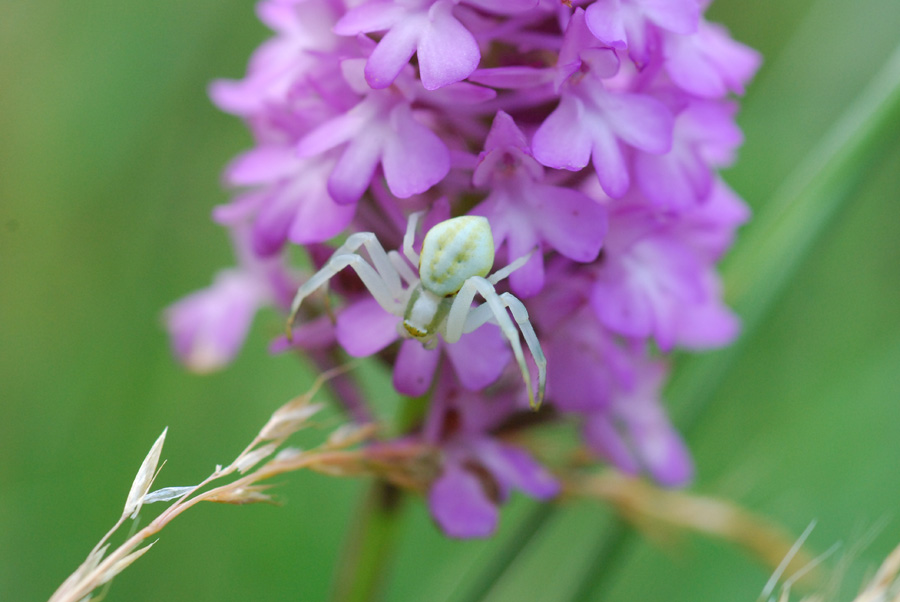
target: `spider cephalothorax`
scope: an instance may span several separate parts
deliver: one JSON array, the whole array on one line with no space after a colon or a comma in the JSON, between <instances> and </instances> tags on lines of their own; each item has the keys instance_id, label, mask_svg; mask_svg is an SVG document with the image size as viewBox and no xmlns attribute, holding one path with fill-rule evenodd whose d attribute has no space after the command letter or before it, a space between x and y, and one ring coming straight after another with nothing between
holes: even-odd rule
<instances>
[{"instance_id":1,"label":"spider cephalothorax","mask_svg":"<svg viewBox=\"0 0 900 602\"><path fill-rule=\"evenodd\" d=\"M300 287L293 301L288 322L289 335L303 300L346 266L352 267L383 309L403 319L398 328L402 337L419 339L427 348L435 347L439 333L448 344L456 343L461 336L488 322L496 323L510 343L528 389L531 405L536 408L542 401L546 379L546 361L523 304L510 293L497 294L494 285L525 264L529 256L520 258L488 277L494 258L494 243L489 223L485 217L462 216L438 223L427 232L423 243L421 256L414 251L413 242L420 213L410 216L403 243L403 253L412 265L418 266L418 275L397 251L386 252L371 232L352 234L320 270ZM537 394L532 391L530 375L515 326L506 309L511 311L538 368ZM357 251L364 246L367 250L372 263L368 263ZM476 294L484 298L484 303L473 306Z\"/></svg>"}]
</instances>

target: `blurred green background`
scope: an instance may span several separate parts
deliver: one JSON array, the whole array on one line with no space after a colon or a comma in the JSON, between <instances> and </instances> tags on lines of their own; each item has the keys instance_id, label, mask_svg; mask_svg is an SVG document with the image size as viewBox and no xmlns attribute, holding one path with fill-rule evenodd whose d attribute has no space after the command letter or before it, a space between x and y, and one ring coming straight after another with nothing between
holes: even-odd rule
<instances>
[{"instance_id":1,"label":"blurred green background","mask_svg":"<svg viewBox=\"0 0 900 602\"><path fill-rule=\"evenodd\" d=\"M46 600L118 516L137 466L164 426L170 427L160 485L191 485L237 453L278 405L309 387L311 372L291 357L269 357L265 345L281 324L274 314L262 314L236 365L218 375L189 375L173 361L160 322L160 309L191 290L206 286L215 270L232 263L227 237L208 217L211 208L227 199L218 182L222 165L251 142L240 121L212 108L204 89L214 77L240 77L252 49L267 36L248 0L127 2L43 0L0 4L0 395L5 416L0 422L0 600ZM900 539L900 406L900 131L896 110L841 180L838 209L817 234L780 292L732 352L684 363L706 379L704 388L676 382L671 393L674 414L688 435L700 471L694 491L732 499L799 532L817 519L809 544L818 551L844 541L829 566L842 565L844 599ZM729 545L693 538L663 549L613 525L606 509L582 502L557 511L532 534L533 504L517 498L505 509L499 536L488 542L452 542L438 535L419 500L407 507L389 580L388 600L755 600L771 572ZM760 215L783 183L817 147L895 50L900 36L900 9L896 1L716 0L709 17L726 24L736 38L761 50L766 63L746 96L740 118L747 140L739 161L725 176ZM200 506L167 527L156 547L115 581L108 600L324 600L364 483L299 473L279 479L283 506ZM508 561L499 577L485 579L499 551Z\"/></svg>"}]
</instances>

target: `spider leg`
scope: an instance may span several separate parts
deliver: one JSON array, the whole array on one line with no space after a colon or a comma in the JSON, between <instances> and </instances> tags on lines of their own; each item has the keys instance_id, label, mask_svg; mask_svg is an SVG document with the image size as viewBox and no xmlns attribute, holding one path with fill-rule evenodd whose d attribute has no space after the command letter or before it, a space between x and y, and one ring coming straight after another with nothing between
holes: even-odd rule
<instances>
[{"instance_id":1,"label":"spider leg","mask_svg":"<svg viewBox=\"0 0 900 602\"><path fill-rule=\"evenodd\" d=\"M506 278L512 273L525 265L534 253L538 251L538 247L535 247L533 250L504 267L488 277L487 279L491 284L495 284Z\"/></svg>"},{"instance_id":2,"label":"spider leg","mask_svg":"<svg viewBox=\"0 0 900 602\"><path fill-rule=\"evenodd\" d=\"M470 332L492 317L493 313L489 311L485 313L485 319L470 329L465 329L473 312L478 312L482 306L471 308L475 296L478 291L475 285L470 282L473 278L469 278L463 285L456 295L447 316L443 335L446 342L452 344L458 342L463 333Z\"/></svg>"},{"instance_id":3,"label":"spider leg","mask_svg":"<svg viewBox=\"0 0 900 602\"><path fill-rule=\"evenodd\" d=\"M407 285L411 288L418 284L419 280L418 276L413 271L406 259L404 259L397 251L388 251L388 256L393 266L402 279L406 281Z\"/></svg>"},{"instance_id":4,"label":"spider leg","mask_svg":"<svg viewBox=\"0 0 900 602\"><path fill-rule=\"evenodd\" d=\"M546 377L546 361L523 304L510 294L498 295L492 284L485 278L475 276L468 279L458 293L448 314L446 325L445 340L449 343L457 342L464 331L470 331L493 318L510 344L529 394L529 402L532 408L537 409L543 399ZM507 306L511 310L538 367L539 379L536 397L532 388L529 368L525 360L519 336L519 332L507 312ZM470 307L476 293L485 298L485 303L475 309ZM474 316L472 320L468 318Z\"/></svg>"},{"instance_id":5,"label":"spider leg","mask_svg":"<svg viewBox=\"0 0 900 602\"><path fill-rule=\"evenodd\" d=\"M403 290L398 272L382 246L373 233L369 232L354 233L336 250L330 261L334 260L338 256L357 253L360 247L365 247L368 252L374 266L383 281L398 301Z\"/></svg>"},{"instance_id":6,"label":"spider leg","mask_svg":"<svg viewBox=\"0 0 900 602\"><path fill-rule=\"evenodd\" d=\"M496 324L493 312L488 304L484 303L470 309L469 313L465 316L465 320L462 331L464 333L468 333L474 331L482 325L489 322Z\"/></svg>"},{"instance_id":7,"label":"spider leg","mask_svg":"<svg viewBox=\"0 0 900 602\"><path fill-rule=\"evenodd\" d=\"M542 399L546 378L546 359L540 346L539 341L530 322L527 311L523 303L509 292L499 295L504 305L510 309L531 353L539 372L539 386L538 399ZM467 333L473 331L485 323L490 322L496 323L495 315L489 304L485 303L470 309L465 319L462 332Z\"/></svg>"},{"instance_id":8,"label":"spider leg","mask_svg":"<svg viewBox=\"0 0 900 602\"><path fill-rule=\"evenodd\" d=\"M537 401L532 407L537 408L543 400L546 384L546 371L547 361L530 321L527 310L522 302L510 293L503 293L500 297L506 307L510 309L517 324L523 336L538 369L538 384Z\"/></svg>"},{"instance_id":9,"label":"spider leg","mask_svg":"<svg viewBox=\"0 0 900 602\"><path fill-rule=\"evenodd\" d=\"M404 254L414 266L419 266L419 256L413 248L414 240L418 222L424 213L422 210L418 212L415 212L410 215L403 241L403 250Z\"/></svg>"},{"instance_id":10,"label":"spider leg","mask_svg":"<svg viewBox=\"0 0 900 602\"><path fill-rule=\"evenodd\" d=\"M333 256L320 271L315 274L299 288L292 302L290 314L287 323L287 334L288 340L292 340L292 329L297 317L299 309L303 300L342 270L348 266L354 269L366 287L381 306L389 312L396 314L402 310L402 305L395 297L389 286L378 272L359 255L351 253Z\"/></svg>"}]
</instances>

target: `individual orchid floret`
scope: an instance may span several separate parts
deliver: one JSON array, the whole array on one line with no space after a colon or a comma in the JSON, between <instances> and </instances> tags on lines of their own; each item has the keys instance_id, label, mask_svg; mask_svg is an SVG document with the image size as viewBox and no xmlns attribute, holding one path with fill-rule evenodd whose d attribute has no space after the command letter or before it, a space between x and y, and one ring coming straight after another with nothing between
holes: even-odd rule
<instances>
[{"instance_id":1,"label":"individual orchid floret","mask_svg":"<svg viewBox=\"0 0 900 602\"><path fill-rule=\"evenodd\" d=\"M167 308L164 319L176 356L191 370L204 373L219 369L231 362L242 346L257 310L265 304L279 305L285 302L285 294L292 286L281 257L259 260L249 247L249 233L246 227L237 227L233 239L239 259L238 267L221 271L210 287L191 294Z\"/></svg>"},{"instance_id":2,"label":"individual orchid floret","mask_svg":"<svg viewBox=\"0 0 900 602\"><path fill-rule=\"evenodd\" d=\"M630 382L633 378L632 356L624 352L613 332L603 326L589 302L593 281L588 275L577 270L577 265L570 262L556 262L549 275L553 283L552 289L534 299L532 314L542 333L542 342L548 358L548 396L556 408L564 412L588 413L604 409L610 405L612 393L622 383Z\"/></svg>"},{"instance_id":3,"label":"individual orchid floret","mask_svg":"<svg viewBox=\"0 0 900 602\"><path fill-rule=\"evenodd\" d=\"M165 314L165 322L175 354L186 367L195 372L206 373L220 369L232 361L242 346L254 316L265 298L265 290L261 288L252 276L239 270L226 270L219 273L211 287L194 293L182 299L168 308Z\"/></svg>"},{"instance_id":4,"label":"individual orchid floret","mask_svg":"<svg viewBox=\"0 0 900 602\"><path fill-rule=\"evenodd\" d=\"M584 431L585 438L591 449L623 471L630 474L638 474L646 471L659 483L669 486L683 486L693 477L693 466L689 452L680 436L671 424L660 403L659 392L667 373L665 364L646 359L641 362L632 384L616 392L609 408L590 414L585 422Z\"/></svg>"},{"instance_id":5,"label":"individual orchid floret","mask_svg":"<svg viewBox=\"0 0 900 602\"><path fill-rule=\"evenodd\" d=\"M253 250L250 229L246 223L238 223L232 227L232 239L237 257L237 266L218 273L211 286L191 294L168 307L163 319L177 357L182 363L195 372L210 372L220 369L232 361L242 347L256 312L262 307L270 305L286 309L295 284L282 256L259 258Z\"/></svg>"},{"instance_id":6,"label":"individual orchid floret","mask_svg":"<svg viewBox=\"0 0 900 602\"><path fill-rule=\"evenodd\" d=\"M728 103L694 100L677 114L674 125L672 149L667 154L636 153L634 164L635 178L641 190L650 201L662 208L685 209L707 199L715 180L714 169L731 163L735 149L743 142L742 133L734 122L735 105Z\"/></svg>"},{"instance_id":7,"label":"individual orchid floret","mask_svg":"<svg viewBox=\"0 0 900 602\"><path fill-rule=\"evenodd\" d=\"M350 9L336 24L334 30L338 35L349 36L385 31L365 66L365 78L371 87L378 89L390 86L415 53L417 59L420 80L427 90L434 90L465 79L478 67L481 55L476 39L454 14L454 7L460 0L371 0ZM536 5L537 0L462 0L467 4L488 12L507 15L528 11Z\"/></svg>"},{"instance_id":8,"label":"individual orchid floret","mask_svg":"<svg viewBox=\"0 0 900 602\"><path fill-rule=\"evenodd\" d=\"M370 90L366 97L349 111L322 124L300 140L297 149L300 157L312 157L342 146L340 157L328 180L328 191L338 203L352 203L358 200L370 184L377 166L381 165L389 188L396 197L403 198L423 192L444 178L450 167L449 151L443 141L427 127L415 118L409 100L395 90ZM363 66L363 59L348 59L341 65L348 80L353 80L359 91L358 76Z\"/></svg>"},{"instance_id":9,"label":"individual orchid floret","mask_svg":"<svg viewBox=\"0 0 900 602\"><path fill-rule=\"evenodd\" d=\"M740 331L741 325L740 320L723 301L722 285L719 277L710 267L700 273L699 282L700 296L696 303L687 310L679 317L674 337L676 344L684 348L701 350L722 347L734 341Z\"/></svg>"},{"instance_id":10,"label":"individual orchid floret","mask_svg":"<svg viewBox=\"0 0 900 602\"><path fill-rule=\"evenodd\" d=\"M499 519L498 505L508 499L510 490L517 489L537 499L545 500L556 497L560 487L547 470L541 466L523 449L497 442L489 437L457 436L445 444L441 476L432 484L428 494L429 509L436 522L448 536L462 538L487 537L495 532ZM476 465L483 470L472 470Z\"/></svg>"},{"instance_id":11,"label":"individual orchid floret","mask_svg":"<svg viewBox=\"0 0 900 602\"><path fill-rule=\"evenodd\" d=\"M561 42L556 38L556 44L546 50L543 66L531 65L515 65L478 69L469 77L470 81L502 89L525 90L551 84L554 92L558 93L561 86L574 75L576 81L589 74L596 79L601 80L613 77L619 70L620 62L616 52L596 39L584 25L583 9L577 9L574 15L567 16L568 25ZM555 60L550 59L556 53Z\"/></svg>"},{"instance_id":12,"label":"individual orchid floret","mask_svg":"<svg viewBox=\"0 0 900 602\"><path fill-rule=\"evenodd\" d=\"M408 0L403 2L391 0L372 0L348 11L337 23L333 31L340 35L349 36L387 30L365 64L365 77L371 88L380 89L390 86L413 55L417 55L421 81L425 88L431 90L465 79L478 65L481 56L477 43L472 35L453 15L454 0Z\"/></svg>"},{"instance_id":13,"label":"individual orchid floret","mask_svg":"<svg viewBox=\"0 0 900 602\"><path fill-rule=\"evenodd\" d=\"M516 408L510 398L487 400L457 388L444 372L433 400L423 435L424 440L440 448L442 461L440 476L432 483L428 495L429 510L437 523L445 533L453 537L468 538L489 536L495 531L499 520L498 505L506 501L514 489L538 499L547 500L559 494L560 486L550 473L524 450L502 442L491 436L490 431Z\"/></svg>"},{"instance_id":14,"label":"individual orchid floret","mask_svg":"<svg viewBox=\"0 0 900 602\"><path fill-rule=\"evenodd\" d=\"M667 36L664 51L664 65L669 75L676 84L689 93L706 98L720 98L730 93L742 94L746 85L754 75L761 63L761 55L756 51L732 39L725 28L719 25L701 21L697 34L688 36L671 34Z\"/></svg>"},{"instance_id":15,"label":"individual orchid floret","mask_svg":"<svg viewBox=\"0 0 900 602\"><path fill-rule=\"evenodd\" d=\"M483 215L491 224L497 248L506 243L509 260L527 255L532 249L546 246L575 261L590 262L598 256L606 230L606 211L601 205L577 190L543 183L545 170L532 156L525 136L508 114L501 111L496 116L473 176L475 187L491 189L490 195L470 212L474 215ZM524 266L510 276L510 283L516 293L527 297L538 293L544 286L543 253L535 253Z\"/></svg>"},{"instance_id":16,"label":"individual orchid floret","mask_svg":"<svg viewBox=\"0 0 900 602\"><path fill-rule=\"evenodd\" d=\"M719 260L732 245L737 228L747 222L751 214L750 210L744 201L720 178L716 178L708 197L705 201L688 212L684 212L672 227L678 232L678 237L687 242L707 261L711 263Z\"/></svg>"},{"instance_id":17,"label":"individual orchid floret","mask_svg":"<svg viewBox=\"0 0 900 602\"><path fill-rule=\"evenodd\" d=\"M335 158L316 157L305 159L298 158L294 147L282 145L267 145L254 148L235 159L226 171L225 179L230 185L257 188L239 195L232 203L215 209L214 218L221 224L232 225L250 220L253 251L260 257L270 256L279 252L287 241L299 244L323 242L337 235L348 226L355 213L355 204L340 204L334 201L327 189L328 176L334 168Z\"/></svg>"},{"instance_id":18,"label":"individual orchid floret","mask_svg":"<svg viewBox=\"0 0 900 602\"><path fill-rule=\"evenodd\" d=\"M661 2L657 0L596 0L585 9L586 23L592 34L604 43L618 50L627 50L632 60L641 65L646 64L650 59L657 36L656 28L679 34L693 34L697 29L701 13L697 0L668 0Z\"/></svg>"},{"instance_id":19,"label":"individual orchid floret","mask_svg":"<svg viewBox=\"0 0 900 602\"><path fill-rule=\"evenodd\" d=\"M300 119L312 124L323 119L329 106L321 103L321 94L330 87L325 81L332 81L338 65L337 57L346 52L349 41L334 34L332 29L339 16L337 4L331 0L265 0L258 5L258 15L277 35L257 50L251 59L246 76L240 81L218 80L210 87L210 94L216 104L224 110L257 121L264 112L276 112L295 120Z\"/></svg>"},{"instance_id":20,"label":"individual orchid floret","mask_svg":"<svg viewBox=\"0 0 900 602\"><path fill-rule=\"evenodd\" d=\"M431 385L442 354L447 357L461 386L470 391L480 391L497 380L511 360L512 356L510 349L498 327L492 324L486 324L471 332L463 335L456 344L440 343L437 349L430 350L412 340L407 340L402 343L395 364L393 376L393 383L396 390L404 395L417 396L425 394Z\"/></svg>"},{"instance_id":21,"label":"individual orchid floret","mask_svg":"<svg viewBox=\"0 0 900 602\"><path fill-rule=\"evenodd\" d=\"M589 60L582 59L579 67L562 85L560 103L536 131L532 143L534 157L546 166L575 171L582 170L591 159L601 185L608 195L617 198L627 193L631 181L623 144L633 147L648 153L661 154L670 151L672 141L673 117L664 104L647 94L609 91L605 88L601 78L595 75L593 66L601 55L601 49L589 49ZM576 9L566 31L566 39L585 39L584 10Z\"/></svg>"},{"instance_id":22,"label":"individual orchid floret","mask_svg":"<svg viewBox=\"0 0 900 602\"><path fill-rule=\"evenodd\" d=\"M605 247L604 260L595 272L596 280L592 294L592 305L604 326L621 335L634 338L653 337L663 351L667 351L677 344L692 346L698 342L704 347L721 345L732 340L739 330L737 318L722 304L716 279L706 259L678 235L676 221L634 205L623 205L610 213L610 230ZM692 328L703 328L703 333L694 333Z\"/></svg>"}]
</instances>

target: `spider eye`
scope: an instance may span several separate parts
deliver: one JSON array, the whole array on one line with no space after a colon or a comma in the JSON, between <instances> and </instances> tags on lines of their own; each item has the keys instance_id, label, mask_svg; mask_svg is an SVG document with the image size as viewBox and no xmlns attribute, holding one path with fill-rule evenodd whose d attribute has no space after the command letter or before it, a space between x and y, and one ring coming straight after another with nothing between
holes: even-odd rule
<instances>
[{"instance_id":1,"label":"spider eye","mask_svg":"<svg viewBox=\"0 0 900 602\"><path fill-rule=\"evenodd\" d=\"M489 223L486 218L478 216L461 216L437 224L426 234L420 258L420 278L423 286L431 292L444 297L452 296L458 292L466 280L474 276L487 276L493 264L494 256L494 242Z\"/></svg>"}]
</instances>

